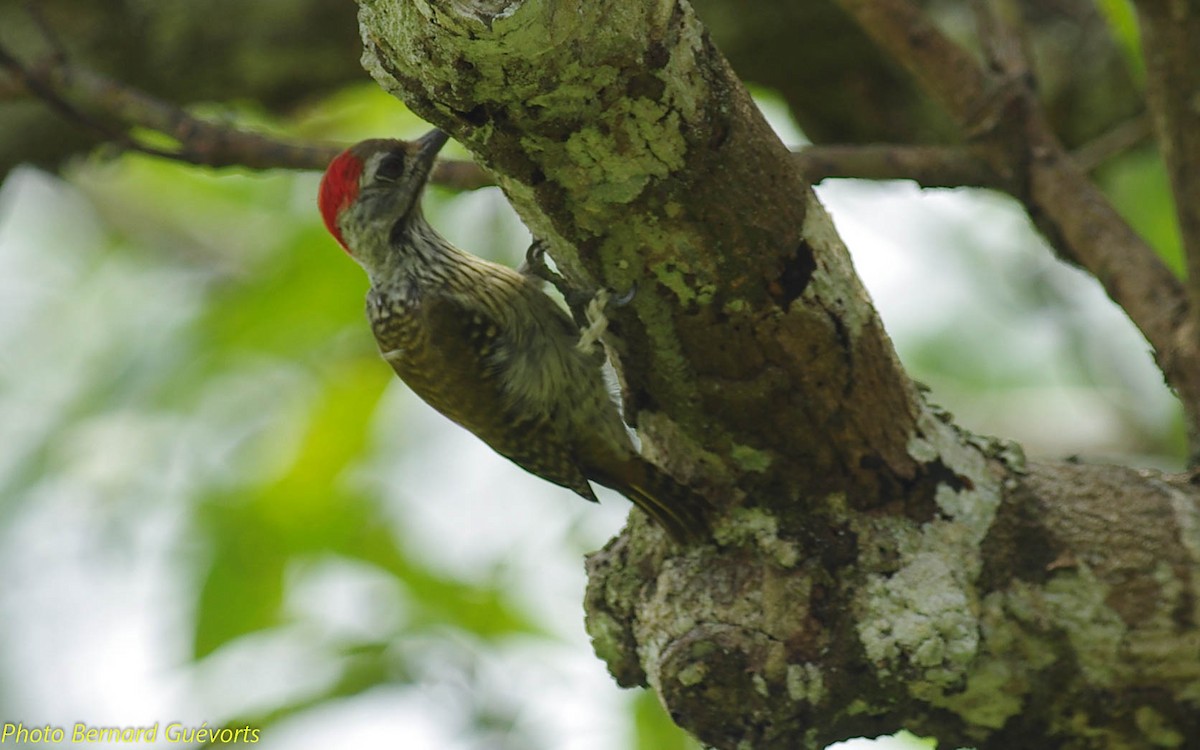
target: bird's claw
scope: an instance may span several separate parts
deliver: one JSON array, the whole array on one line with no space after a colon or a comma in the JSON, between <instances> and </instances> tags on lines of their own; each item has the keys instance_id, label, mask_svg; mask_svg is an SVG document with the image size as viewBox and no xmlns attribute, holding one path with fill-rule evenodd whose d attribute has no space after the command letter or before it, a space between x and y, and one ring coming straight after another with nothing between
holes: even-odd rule
<instances>
[{"instance_id":1,"label":"bird's claw","mask_svg":"<svg viewBox=\"0 0 1200 750\"><path fill-rule=\"evenodd\" d=\"M545 240L535 238L527 249L525 262L519 270L524 274L536 277L553 285L564 298L571 309L577 323L581 322L580 318L575 309L592 296L576 289L560 274L548 266L545 261L546 251L548 244Z\"/></svg>"},{"instance_id":2,"label":"bird's claw","mask_svg":"<svg viewBox=\"0 0 1200 750\"><path fill-rule=\"evenodd\" d=\"M525 261L519 270L523 273L533 275L553 283L551 276L558 276L549 269L545 262L546 248L548 243L544 240L535 238L526 250Z\"/></svg>"},{"instance_id":3,"label":"bird's claw","mask_svg":"<svg viewBox=\"0 0 1200 750\"><path fill-rule=\"evenodd\" d=\"M617 307L623 307L631 302L635 298L637 290L637 283L635 281L626 292L619 296L610 299L609 303Z\"/></svg>"},{"instance_id":4,"label":"bird's claw","mask_svg":"<svg viewBox=\"0 0 1200 750\"><path fill-rule=\"evenodd\" d=\"M585 323L580 323L581 333L577 347L583 351L589 351L607 330L608 326L607 310L610 306L617 307L622 307L630 303L636 295L637 288L636 281L627 292L615 297L605 288L598 289L587 301L585 306L580 314L576 314L577 318L582 317Z\"/></svg>"},{"instance_id":5,"label":"bird's claw","mask_svg":"<svg viewBox=\"0 0 1200 750\"><path fill-rule=\"evenodd\" d=\"M590 351L607 330L608 322L605 312L609 306L622 307L630 303L638 292L636 282L624 293L615 297L605 288L590 292L575 288L560 274L549 268L545 261L548 242L536 237L527 249L524 263L520 269L522 273L547 281L555 287L563 297L581 334L577 347L582 351Z\"/></svg>"}]
</instances>

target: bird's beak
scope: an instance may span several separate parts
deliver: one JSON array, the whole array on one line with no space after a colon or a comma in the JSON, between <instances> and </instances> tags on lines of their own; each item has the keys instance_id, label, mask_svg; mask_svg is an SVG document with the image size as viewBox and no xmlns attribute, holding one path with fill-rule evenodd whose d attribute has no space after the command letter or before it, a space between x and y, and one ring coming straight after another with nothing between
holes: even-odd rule
<instances>
[{"instance_id":1,"label":"bird's beak","mask_svg":"<svg viewBox=\"0 0 1200 750\"><path fill-rule=\"evenodd\" d=\"M437 155L449 139L449 135L439 129L434 129L415 141L418 147L416 159L421 171L426 175L431 171Z\"/></svg>"}]
</instances>

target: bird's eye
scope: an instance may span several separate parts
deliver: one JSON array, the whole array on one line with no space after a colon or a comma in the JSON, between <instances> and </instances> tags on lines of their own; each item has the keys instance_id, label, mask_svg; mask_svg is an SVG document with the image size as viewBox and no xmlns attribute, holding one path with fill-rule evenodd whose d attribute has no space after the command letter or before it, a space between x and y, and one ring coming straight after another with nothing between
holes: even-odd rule
<instances>
[{"instance_id":1,"label":"bird's eye","mask_svg":"<svg viewBox=\"0 0 1200 750\"><path fill-rule=\"evenodd\" d=\"M399 179L403 173L405 162L403 153L392 152L383 156L380 161L375 173L375 179L384 181L393 182Z\"/></svg>"}]
</instances>

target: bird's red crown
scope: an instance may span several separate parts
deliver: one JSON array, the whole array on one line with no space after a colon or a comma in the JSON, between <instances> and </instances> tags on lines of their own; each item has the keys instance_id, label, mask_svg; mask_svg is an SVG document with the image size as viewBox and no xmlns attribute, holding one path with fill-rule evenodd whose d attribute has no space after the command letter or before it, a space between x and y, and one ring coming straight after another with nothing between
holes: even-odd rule
<instances>
[{"instance_id":1,"label":"bird's red crown","mask_svg":"<svg viewBox=\"0 0 1200 750\"><path fill-rule=\"evenodd\" d=\"M319 190L318 205L326 227L344 249L348 249L337 223L338 216L357 198L359 190L359 180L364 166L362 160L351 150L346 150L335 158L329 165L323 177Z\"/></svg>"}]
</instances>

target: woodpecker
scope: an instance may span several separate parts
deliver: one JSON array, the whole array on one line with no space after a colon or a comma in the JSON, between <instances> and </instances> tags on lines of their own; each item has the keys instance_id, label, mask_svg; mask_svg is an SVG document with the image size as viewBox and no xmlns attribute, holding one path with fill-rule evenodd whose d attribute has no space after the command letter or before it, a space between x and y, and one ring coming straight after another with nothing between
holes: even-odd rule
<instances>
[{"instance_id":1,"label":"woodpecker","mask_svg":"<svg viewBox=\"0 0 1200 750\"><path fill-rule=\"evenodd\" d=\"M360 142L335 158L327 168L319 190L319 207L330 234L368 274L367 316L383 358L419 397L524 469L595 502L591 481L622 493L653 518L676 541L700 540L708 534L708 501L639 456L602 374L603 355L596 344L543 289L542 279L477 257L452 245L428 224L421 211L421 197L436 156L449 137L438 129L413 142L377 138Z\"/></svg>"}]
</instances>

